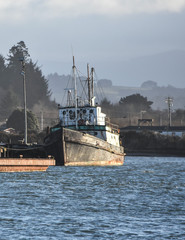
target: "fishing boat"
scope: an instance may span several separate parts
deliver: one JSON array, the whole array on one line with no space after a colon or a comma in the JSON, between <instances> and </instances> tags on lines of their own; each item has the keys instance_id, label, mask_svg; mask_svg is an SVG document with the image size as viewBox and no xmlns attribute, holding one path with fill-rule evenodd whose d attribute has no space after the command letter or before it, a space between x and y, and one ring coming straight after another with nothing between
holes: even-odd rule
<instances>
[{"instance_id":1,"label":"fishing boat","mask_svg":"<svg viewBox=\"0 0 185 240\"><path fill-rule=\"evenodd\" d=\"M59 123L55 126L51 128L49 133L44 140L44 145L48 155L54 156L57 165L62 166L91 166L122 165L124 161L124 148L120 144L119 131L118 126L110 123L110 121L107 121L106 114L103 113L100 106L95 103L94 88L94 68L91 69L91 74L89 71L89 65L87 65L87 78L85 82L87 86L86 99L80 98L77 93L77 82L75 61L73 56L73 64L72 71L74 88L67 89L67 106L58 106L59 112ZM83 86L82 90L85 91Z\"/></svg>"}]
</instances>

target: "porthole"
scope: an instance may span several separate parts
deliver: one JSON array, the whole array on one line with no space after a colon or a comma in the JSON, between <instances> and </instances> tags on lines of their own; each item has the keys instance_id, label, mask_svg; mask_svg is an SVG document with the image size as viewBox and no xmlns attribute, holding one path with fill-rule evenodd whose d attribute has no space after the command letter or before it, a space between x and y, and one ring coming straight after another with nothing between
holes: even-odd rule
<instances>
[{"instance_id":1,"label":"porthole","mask_svg":"<svg viewBox=\"0 0 185 240\"><path fill-rule=\"evenodd\" d=\"M86 112L85 108L83 111L84 115Z\"/></svg>"},{"instance_id":2,"label":"porthole","mask_svg":"<svg viewBox=\"0 0 185 240\"><path fill-rule=\"evenodd\" d=\"M91 108L90 113L93 113L93 109L92 110Z\"/></svg>"},{"instance_id":3,"label":"porthole","mask_svg":"<svg viewBox=\"0 0 185 240\"><path fill-rule=\"evenodd\" d=\"M66 111L63 111L63 115L67 114L66 113Z\"/></svg>"}]
</instances>

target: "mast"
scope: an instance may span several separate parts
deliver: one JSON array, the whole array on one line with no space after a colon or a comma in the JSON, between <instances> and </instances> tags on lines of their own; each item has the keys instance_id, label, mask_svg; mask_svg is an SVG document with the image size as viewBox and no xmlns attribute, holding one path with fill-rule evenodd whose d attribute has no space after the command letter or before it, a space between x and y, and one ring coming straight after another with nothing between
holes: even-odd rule
<instances>
[{"instance_id":1,"label":"mast","mask_svg":"<svg viewBox=\"0 0 185 240\"><path fill-rule=\"evenodd\" d=\"M21 63L22 67L21 75L23 76L23 87L24 103L24 122L25 126L23 127L25 127L24 136L24 143L27 144L27 111L26 96L26 83L25 68L25 60L24 56L19 59Z\"/></svg>"},{"instance_id":2,"label":"mast","mask_svg":"<svg viewBox=\"0 0 185 240\"><path fill-rule=\"evenodd\" d=\"M73 65L72 70L73 68L73 73L74 87L74 99L75 111L75 115L76 129L78 128L77 115L77 91L76 76L76 69L74 55L73 57Z\"/></svg>"},{"instance_id":3,"label":"mast","mask_svg":"<svg viewBox=\"0 0 185 240\"><path fill-rule=\"evenodd\" d=\"M92 66L91 71L91 106L95 106L95 102L94 89L94 69Z\"/></svg>"},{"instance_id":4,"label":"mast","mask_svg":"<svg viewBox=\"0 0 185 240\"><path fill-rule=\"evenodd\" d=\"M91 71L91 97L92 95L91 102L91 106L94 106L94 69L92 66Z\"/></svg>"},{"instance_id":5,"label":"mast","mask_svg":"<svg viewBox=\"0 0 185 240\"><path fill-rule=\"evenodd\" d=\"M89 64L87 64L87 75L88 89L88 102L90 106L91 104L91 86L90 82L89 69Z\"/></svg>"}]
</instances>

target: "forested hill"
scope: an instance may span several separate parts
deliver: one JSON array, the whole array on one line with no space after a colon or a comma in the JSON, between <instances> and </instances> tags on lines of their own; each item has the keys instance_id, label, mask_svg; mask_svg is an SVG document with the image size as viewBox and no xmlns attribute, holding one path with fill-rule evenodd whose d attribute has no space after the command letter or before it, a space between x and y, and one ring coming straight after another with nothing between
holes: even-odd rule
<instances>
[{"instance_id":1,"label":"forested hill","mask_svg":"<svg viewBox=\"0 0 185 240\"><path fill-rule=\"evenodd\" d=\"M156 82L152 81L147 81L142 83L140 87L129 87L123 86L114 86L111 80L102 79L102 80L97 81L96 87L103 89L104 95L110 102L114 103L118 103L121 98L134 94L140 94L148 99L153 102L152 109L165 109L167 106L164 100L168 97L172 97L173 99L174 108L177 109L179 108L184 109L185 95L185 89L176 88L176 87L168 85L169 86L158 86ZM52 93L51 97L59 103L63 102L64 94L64 90L70 77L69 75L58 75L57 73L51 74L47 76L49 88L51 89Z\"/></svg>"},{"instance_id":2,"label":"forested hill","mask_svg":"<svg viewBox=\"0 0 185 240\"><path fill-rule=\"evenodd\" d=\"M43 75L41 69L36 65L38 64L33 62L29 54L28 49L23 41L21 41L15 45L10 49L7 57L0 55L0 102L1 118L9 117L12 112L17 108L23 108L23 75L25 74L26 79L27 99L27 106L30 110L37 104L44 106L52 106L53 102L51 102L50 97L50 92L48 87L48 83L47 79ZM25 67L25 71L24 73L22 67L20 59L24 57Z\"/></svg>"}]
</instances>

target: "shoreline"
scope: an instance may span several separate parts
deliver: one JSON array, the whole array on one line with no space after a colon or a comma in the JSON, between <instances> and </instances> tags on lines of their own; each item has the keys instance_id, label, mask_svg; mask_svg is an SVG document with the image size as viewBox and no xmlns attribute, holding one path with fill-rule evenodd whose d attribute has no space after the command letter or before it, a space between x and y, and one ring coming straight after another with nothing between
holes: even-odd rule
<instances>
[{"instance_id":1,"label":"shoreline","mask_svg":"<svg viewBox=\"0 0 185 240\"><path fill-rule=\"evenodd\" d=\"M184 151L182 152L174 152L158 151L134 151L125 149L126 157L129 156L134 156L132 157L141 156L146 157L150 156L153 157L185 157L185 153Z\"/></svg>"}]
</instances>

